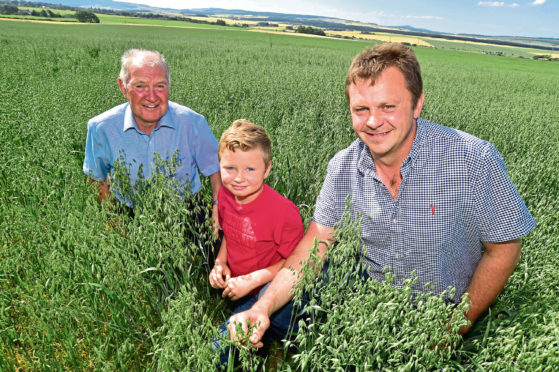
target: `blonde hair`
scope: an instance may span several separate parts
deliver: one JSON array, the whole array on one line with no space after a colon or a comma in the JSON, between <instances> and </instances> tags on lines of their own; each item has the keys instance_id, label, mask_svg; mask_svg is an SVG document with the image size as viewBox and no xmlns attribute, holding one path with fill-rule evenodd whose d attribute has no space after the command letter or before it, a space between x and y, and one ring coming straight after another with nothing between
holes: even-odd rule
<instances>
[{"instance_id":1,"label":"blonde hair","mask_svg":"<svg viewBox=\"0 0 559 372\"><path fill-rule=\"evenodd\" d=\"M355 57L348 71L346 78L345 89L346 97L349 103L349 86L354 83L359 79L370 79L373 85L376 80L384 71L390 67L397 67L403 75L405 79L408 91L411 93L413 106L415 107L421 95L423 88L420 67L419 63L412 49L399 43L386 43L377 45L375 47L366 49L361 53Z\"/></svg>"},{"instance_id":2,"label":"blonde hair","mask_svg":"<svg viewBox=\"0 0 559 372\"><path fill-rule=\"evenodd\" d=\"M223 133L220 139L218 151L218 157L221 161L221 155L225 149L232 151L239 149L242 151L246 151L258 148L262 150L263 158L266 168L271 163L271 142L263 127L250 122L244 119L238 119L232 123L230 127Z\"/></svg>"}]
</instances>

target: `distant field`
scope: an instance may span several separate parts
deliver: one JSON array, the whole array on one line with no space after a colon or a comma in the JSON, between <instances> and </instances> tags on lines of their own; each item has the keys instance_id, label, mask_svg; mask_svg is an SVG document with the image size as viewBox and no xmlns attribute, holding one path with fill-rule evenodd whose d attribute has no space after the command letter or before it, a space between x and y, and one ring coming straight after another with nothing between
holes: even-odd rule
<instances>
[{"instance_id":1,"label":"distant field","mask_svg":"<svg viewBox=\"0 0 559 372\"><path fill-rule=\"evenodd\" d=\"M523 48L484 43L423 36L406 35L390 33L391 28L386 28L386 32L363 33L359 31L339 31L325 30L326 35L330 37L367 40L381 42L399 42L422 46L453 50L460 50L481 53L499 53L505 56L531 58L535 55L549 55L553 58L558 58L559 54L536 48L538 43L534 42L534 48ZM102 23L115 24L144 25L174 27L190 27L206 29L212 28L225 29L239 29L242 25L244 30L254 30L260 32L288 32L293 33L297 25L291 25L280 22L270 22L278 25L278 27L259 26L260 19L266 17L258 16L259 20L253 20L250 15L234 16L227 14L205 16L183 15L179 13L168 13L172 16L182 16L200 21L215 22L219 20L224 20L228 26L218 26L214 24L209 24L190 22L162 20L137 17L129 17L107 14L96 14ZM34 20L41 21L46 19L41 17L0 15L0 18L15 18L25 20ZM47 21L56 22L76 22L75 19L54 18ZM65 15L75 13L72 11L54 9L55 13ZM19 7L20 9L42 11L41 7ZM347 25L363 26L363 23L346 21ZM511 41L516 40L511 37ZM381 28L382 26L375 26Z\"/></svg>"},{"instance_id":2,"label":"distant field","mask_svg":"<svg viewBox=\"0 0 559 372\"><path fill-rule=\"evenodd\" d=\"M114 24L124 24L143 25L175 27L192 27L206 29L214 28L218 27L223 29L229 27L225 26L219 26L207 24L199 23L194 23L183 21L160 20L156 19L142 18L127 17L114 15L102 14L98 14L101 23Z\"/></svg>"},{"instance_id":3,"label":"distant field","mask_svg":"<svg viewBox=\"0 0 559 372\"><path fill-rule=\"evenodd\" d=\"M76 11L67 10L55 9L51 9L54 13L63 15L70 14L74 14L75 12ZM34 11L32 10L39 11L39 12L44 9L40 7L31 7L23 6L19 6L17 7L21 10L23 10Z\"/></svg>"},{"instance_id":4,"label":"distant field","mask_svg":"<svg viewBox=\"0 0 559 372\"><path fill-rule=\"evenodd\" d=\"M229 306L208 286L206 262L196 242L186 239L185 229L197 228L201 244L210 244L206 229L193 225L192 217L165 182L153 180L133 218L101 208L82 168L88 119L124 101L116 82L121 52L131 47L161 50L172 70L171 99L204 114L217 138L235 119L246 118L265 127L272 139L273 165L268 183L299 206L305 225L309 224L330 157L355 139L344 93L344 77L353 57L374 42L256 32L196 24L185 28L117 24L130 20L102 16L102 24L73 24L0 21L0 159L0 371L64 370L145 371L180 370L212 371L216 365L210 340L229 312ZM327 369L351 370L351 366L374 366L368 370L391 370L554 371L559 363L559 270L559 89L558 63L442 49L438 48L415 47L424 78L425 104L421 117L474 134L493 143L503 156L508 172L539 226L523 240L523 255L503 293L492 306L489 314L477 324L478 336L465 340L453 353L436 354L421 337L434 329L446 330L449 323L431 314L430 321L394 292L384 289L385 299L371 310L388 317L373 330L357 329L362 335L383 334L387 337L354 347L355 340L301 333L299 347L288 361L276 344L278 371L303 371L306 356L321 360ZM366 300L339 284L342 301L327 309L355 320L355 325L372 317L359 311ZM418 337L399 334L401 327L411 327ZM250 354L247 370L253 370L258 357ZM374 346L391 339L377 351ZM179 21L165 26L185 25Z\"/></svg>"},{"instance_id":5,"label":"distant field","mask_svg":"<svg viewBox=\"0 0 559 372\"><path fill-rule=\"evenodd\" d=\"M365 34L361 32L357 31L326 31L327 36L340 36L350 38L357 38L367 40L377 41L382 42L395 42L412 44L420 46L432 47L433 45L429 43L422 38L410 36L390 34L378 33Z\"/></svg>"}]
</instances>

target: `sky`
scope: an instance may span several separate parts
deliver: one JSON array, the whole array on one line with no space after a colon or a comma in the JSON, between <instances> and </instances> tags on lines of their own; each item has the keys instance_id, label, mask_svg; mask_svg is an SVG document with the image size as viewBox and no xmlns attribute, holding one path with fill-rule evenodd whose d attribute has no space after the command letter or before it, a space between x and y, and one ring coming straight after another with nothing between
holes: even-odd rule
<instances>
[{"instance_id":1,"label":"sky","mask_svg":"<svg viewBox=\"0 0 559 372\"><path fill-rule=\"evenodd\" d=\"M399 26L406 25L440 32L470 34L479 34L493 36L519 36L559 38L559 0L472 1L446 0L394 0L390 1L368 0L218 0L127 0L127 2L178 9L211 8L238 9L252 11L261 11L326 16L377 24L384 26Z\"/></svg>"}]
</instances>

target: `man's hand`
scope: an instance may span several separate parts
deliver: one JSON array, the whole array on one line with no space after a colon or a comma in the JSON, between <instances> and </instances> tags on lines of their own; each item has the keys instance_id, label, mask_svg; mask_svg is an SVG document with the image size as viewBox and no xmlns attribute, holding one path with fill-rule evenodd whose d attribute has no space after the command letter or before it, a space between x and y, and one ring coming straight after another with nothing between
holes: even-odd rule
<instances>
[{"instance_id":1,"label":"man's hand","mask_svg":"<svg viewBox=\"0 0 559 372\"><path fill-rule=\"evenodd\" d=\"M221 288L225 288L227 284L231 277L231 273L230 269L227 264L223 263L218 259L216 259L215 264L209 275L209 282L212 287L217 289Z\"/></svg>"},{"instance_id":2,"label":"man's hand","mask_svg":"<svg viewBox=\"0 0 559 372\"><path fill-rule=\"evenodd\" d=\"M225 288L222 295L223 298L228 297L232 300L237 300L245 296L255 287L250 274L231 278L226 282Z\"/></svg>"},{"instance_id":3,"label":"man's hand","mask_svg":"<svg viewBox=\"0 0 559 372\"><path fill-rule=\"evenodd\" d=\"M269 328L270 322L269 318L266 312L259 310L255 305L251 309L234 315L230 318L228 327L231 339L234 341L239 341L242 337L242 335L238 335L236 331L236 324L240 323L244 334L247 334L249 331L247 323L254 326L252 334L249 339L252 347L256 348L260 348L264 345L261 340L266 330Z\"/></svg>"},{"instance_id":4,"label":"man's hand","mask_svg":"<svg viewBox=\"0 0 559 372\"><path fill-rule=\"evenodd\" d=\"M110 200L109 195L110 197L110 191L109 178L108 176L106 180L101 182L93 180L92 178L89 178L90 183L96 187L98 193L97 198L99 203L103 202L105 200Z\"/></svg>"}]
</instances>

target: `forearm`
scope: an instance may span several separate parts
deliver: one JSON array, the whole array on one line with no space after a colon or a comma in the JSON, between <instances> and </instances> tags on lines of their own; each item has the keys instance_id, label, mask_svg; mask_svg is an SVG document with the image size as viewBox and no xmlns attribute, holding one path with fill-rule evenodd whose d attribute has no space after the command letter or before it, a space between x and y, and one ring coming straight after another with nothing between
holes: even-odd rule
<instances>
[{"instance_id":1,"label":"forearm","mask_svg":"<svg viewBox=\"0 0 559 372\"><path fill-rule=\"evenodd\" d=\"M223 237L221 243L220 248L215 260L215 264L227 264L227 250L226 239L227 238Z\"/></svg>"},{"instance_id":2,"label":"forearm","mask_svg":"<svg viewBox=\"0 0 559 372\"><path fill-rule=\"evenodd\" d=\"M217 200L218 194L222 184L220 173L219 171L210 176L209 175L212 192L213 200Z\"/></svg>"},{"instance_id":3,"label":"forearm","mask_svg":"<svg viewBox=\"0 0 559 372\"><path fill-rule=\"evenodd\" d=\"M251 290L258 287L262 286L273 280L276 275L283 266L286 260L282 259L274 264L268 267L261 269L255 271L251 273L244 276L243 277L250 281Z\"/></svg>"},{"instance_id":4,"label":"forearm","mask_svg":"<svg viewBox=\"0 0 559 372\"><path fill-rule=\"evenodd\" d=\"M219 225L219 215L217 201L219 191L222 185L221 179L220 172L216 172L210 176L210 180L212 191L212 200L214 201L212 204L212 210L211 214L213 229L213 234L214 240L218 239L219 235L220 226Z\"/></svg>"},{"instance_id":5,"label":"forearm","mask_svg":"<svg viewBox=\"0 0 559 372\"><path fill-rule=\"evenodd\" d=\"M483 243L485 248L484 253L475 271L467 290L468 295L471 302L469 309L465 315L472 325L473 325L478 318L491 304L503 289L508 279L514 270L520 258L521 246L520 238L509 242L497 243ZM461 333L468 333L470 326L462 328Z\"/></svg>"},{"instance_id":6,"label":"forearm","mask_svg":"<svg viewBox=\"0 0 559 372\"><path fill-rule=\"evenodd\" d=\"M317 271L322 265L322 259L327 250L326 241L332 241L333 229L324 227L312 222L311 223L305 235L277 273L261 298L253 305L253 309L265 312L269 316L282 307L293 298L293 289L298 281L298 274L301 268L309 259L309 251L314 245L315 239L319 241L318 251L319 263L309 263L317 265Z\"/></svg>"},{"instance_id":7,"label":"forearm","mask_svg":"<svg viewBox=\"0 0 559 372\"><path fill-rule=\"evenodd\" d=\"M109 180L102 181L102 182L89 178L90 183L96 187L98 194L97 198L100 204L103 201L108 199L110 194L110 187L108 181Z\"/></svg>"},{"instance_id":8,"label":"forearm","mask_svg":"<svg viewBox=\"0 0 559 372\"><path fill-rule=\"evenodd\" d=\"M262 296L252 307L252 309L263 312L265 314L269 317L292 299L293 295L292 291L297 280L297 274L288 267L284 266L278 272Z\"/></svg>"}]
</instances>

